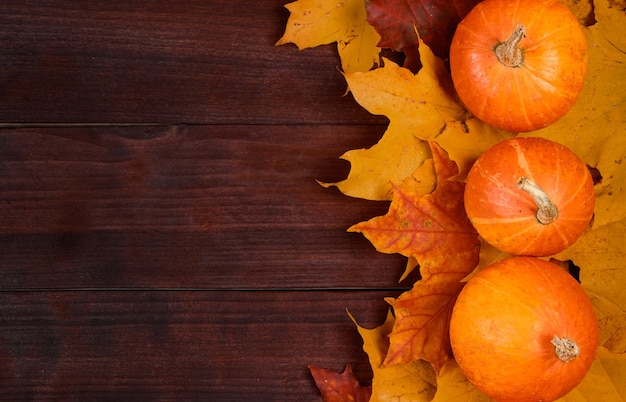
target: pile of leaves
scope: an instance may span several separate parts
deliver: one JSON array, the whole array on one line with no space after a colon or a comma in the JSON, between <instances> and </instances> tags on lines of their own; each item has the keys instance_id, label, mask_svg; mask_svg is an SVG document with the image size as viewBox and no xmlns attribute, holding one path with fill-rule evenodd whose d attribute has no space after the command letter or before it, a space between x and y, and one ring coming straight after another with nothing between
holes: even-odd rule
<instances>
[{"instance_id":1,"label":"pile of leaves","mask_svg":"<svg viewBox=\"0 0 626 402\"><path fill-rule=\"evenodd\" d=\"M290 14L285 33L277 44L294 43L302 49L336 42L346 83L355 100L372 114L388 116L389 126L378 143L370 148L347 151L342 157L352 165L346 180L321 185L337 187L344 195L371 200L391 201L387 214L353 225L348 231L363 233L381 253L398 253L408 258L405 275L419 267L421 279L397 298L386 299L391 306L388 318L381 326L370 330L357 325L374 374L371 386L361 386L348 366L344 374L310 367L325 400L386 401L485 401L490 400L465 379L452 357L448 334L450 312L464 281L472 272L507 256L482 241L472 227L463 208L464 177L477 157L493 144L517 134L491 127L471 116L457 98L446 63L454 28L478 0L300 0L286 5ZM593 302L599 320L600 344L595 362L585 380L561 401L626 401L626 247L626 55L626 4L621 0L571 0L565 2L580 19L589 45L589 71L583 92L571 112L552 126L525 135L543 137L562 143L579 155L596 173L596 212L591 228L574 245L551 259L580 267L580 281ZM403 66L381 56L381 48L389 48L403 55Z\"/></svg>"}]
</instances>

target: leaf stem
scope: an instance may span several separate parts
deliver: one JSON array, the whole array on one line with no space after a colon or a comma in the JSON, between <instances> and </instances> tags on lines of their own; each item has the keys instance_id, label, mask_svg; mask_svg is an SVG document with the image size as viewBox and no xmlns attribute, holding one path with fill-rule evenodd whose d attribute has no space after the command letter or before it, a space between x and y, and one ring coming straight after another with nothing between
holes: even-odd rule
<instances>
[{"instance_id":1,"label":"leaf stem","mask_svg":"<svg viewBox=\"0 0 626 402\"><path fill-rule=\"evenodd\" d=\"M522 176L517 182L517 187L530 195L538 206L536 213L536 217L539 223L547 225L555 221L558 216L558 210L545 191L529 178Z\"/></svg>"}]
</instances>

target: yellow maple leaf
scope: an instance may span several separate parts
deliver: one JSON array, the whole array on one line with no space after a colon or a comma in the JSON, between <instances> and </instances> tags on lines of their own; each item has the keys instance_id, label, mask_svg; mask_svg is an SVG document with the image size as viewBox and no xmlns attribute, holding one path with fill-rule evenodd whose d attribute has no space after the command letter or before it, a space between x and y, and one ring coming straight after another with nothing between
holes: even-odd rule
<instances>
[{"instance_id":1,"label":"yellow maple leaf","mask_svg":"<svg viewBox=\"0 0 626 402\"><path fill-rule=\"evenodd\" d=\"M570 112L560 120L544 129L526 134L528 136L539 136L562 143L579 155L586 163L598 169L603 177L602 181L596 188L596 202L594 222L594 229L626 218L626 129L626 35L623 35L623 28L626 24L626 13L617 9L610 9L608 0L597 0L595 11L597 24L585 30L588 39L589 55L589 70L586 82L578 100Z\"/></svg>"},{"instance_id":2,"label":"yellow maple leaf","mask_svg":"<svg viewBox=\"0 0 626 402\"><path fill-rule=\"evenodd\" d=\"M464 121L457 121L449 122L435 140L439 144L449 153L451 159L457 163L459 170L459 175L453 179L464 180L471 167L478 157L488 148L503 140L514 137L514 133L492 127L476 118L472 117Z\"/></svg>"},{"instance_id":3,"label":"yellow maple leaf","mask_svg":"<svg viewBox=\"0 0 626 402\"><path fill-rule=\"evenodd\" d=\"M291 12L284 34L276 44L294 43L300 50L336 42L342 65L343 72L366 71L379 64L379 57L380 49L377 45L380 40L380 36L372 26L367 23L367 16L364 0L298 0L284 6Z\"/></svg>"},{"instance_id":4,"label":"yellow maple leaf","mask_svg":"<svg viewBox=\"0 0 626 402\"><path fill-rule=\"evenodd\" d=\"M612 354L603 348L599 348L597 352L596 358L586 376L580 384L575 389L565 396L554 402L594 402L598 401L607 402L622 402L626 401L626 367L626 354Z\"/></svg>"},{"instance_id":5,"label":"yellow maple leaf","mask_svg":"<svg viewBox=\"0 0 626 402\"><path fill-rule=\"evenodd\" d=\"M389 311L386 321L380 326L373 329L366 329L357 324L354 317L350 316L357 326L358 331L363 340L363 349L367 353L374 374L370 402L404 401L419 402L429 402L435 394L436 382L434 370L430 364L420 360L409 363L387 367L381 366L389 348L389 341L388 337L394 325L395 320L393 314Z\"/></svg>"},{"instance_id":6,"label":"yellow maple leaf","mask_svg":"<svg viewBox=\"0 0 626 402\"><path fill-rule=\"evenodd\" d=\"M284 36L278 44L293 42L301 49L337 41L347 83L356 101L372 113L388 116L390 123L381 140L371 148L349 151L341 157L351 162L351 171L344 181L324 185L336 185L345 195L374 200L391 200L392 188L409 177L419 184L419 194L427 194L435 188L436 178L428 162L433 160L425 141L433 140L443 147L460 168L456 180L461 180L478 155L494 144L514 134L490 127L469 115L457 99L445 66L420 42L420 51L423 67L417 76L386 59L383 67L370 71L371 66L378 63L377 34L366 40L368 26L362 13L365 0L330 1L326 0L300 0L287 6L292 14ZM589 46L589 71L586 83L578 101L567 115L550 127L524 135L545 137L566 145L602 174L602 180L596 187L596 211L594 225L577 243L555 257L562 260L570 259L581 268L581 282L591 298L599 318L601 343L597 359L582 384L558 402L626 401L626 314L626 294L621 290L626 280L626 153L626 37L623 33L626 17L624 0L596 0L593 8L589 1L567 0L581 22L590 22L593 15L598 22L585 30ZM359 329L374 370L374 400L405 399L417 389L422 393L413 400L421 401L427 387L420 381L415 388L407 388L411 377L425 379L421 361L382 367L389 345L389 336L395 320L388 318L384 325L374 330ZM440 370L435 401L490 401L466 381L451 359ZM479 267L500 258L499 251L483 246ZM406 272L416 267L417 260L410 257ZM374 58L367 50L376 47ZM352 45L353 54L345 50Z\"/></svg>"},{"instance_id":7,"label":"yellow maple leaf","mask_svg":"<svg viewBox=\"0 0 626 402\"><path fill-rule=\"evenodd\" d=\"M416 74L405 68L401 67L389 60L384 59L384 67L369 72L348 74L345 75L350 90L357 102L372 114L387 116L390 120L388 131L406 131L423 140L431 139L437 136L449 121L461 120L467 117L467 111L460 103L454 91L451 78L442 60L435 56L425 43L420 40L420 58L423 68Z\"/></svg>"},{"instance_id":8,"label":"yellow maple leaf","mask_svg":"<svg viewBox=\"0 0 626 402\"><path fill-rule=\"evenodd\" d=\"M570 259L581 268L580 275L581 284L589 294L598 315L600 330L600 343L613 352L618 353L626 353L626 293L624 293L624 285L626 281L626 251L624 247L626 240L626 222L622 221L610 224L588 232L572 246L557 256L558 259L565 260Z\"/></svg>"},{"instance_id":9,"label":"yellow maple leaf","mask_svg":"<svg viewBox=\"0 0 626 402\"><path fill-rule=\"evenodd\" d=\"M592 228L575 243L555 258L562 260L571 260L581 268L580 282L590 295L599 318L600 328L600 343L616 354L626 352L626 294L622 291L626 279L626 190L626 38L620 29L626 25L626 14L606 0L596 0L595 13L598 23L586 29L589 48L589 71L587 81L578 101L570 112L558 122L542 130L529 134L544 137L564 144L574 151L588 164L598 169L603 179L596 187L596 206Z\"/></svg>"},{"instance_id":10,"label":"yellow maple leaf","mask_svg":"<svg viewBox=\"0 0 626 402\"><path fill-rule=\"evenodd\" d=\"M570 393L554 402L622 402L626 401L626 361L626 354L612 354L603 348L599 348L594 361L589 371L581 383ZM489 402L494 401L477 389L473 384L469 382L453 359L446 363L437 379L438 387L433 402Z\"/></svg>"},{"instance_id":11,"label":"yellow maple leaf","mask_svg":"<svg viewBox=\"0 0 626 402\"><path fill-rule=\"evenodd\" d=\"M472 163L486 148L514 134L493 128L469 116L454 92L451 77L442 60L435 56L424 43L420 40L420 54L422 69L416 74L384 58L384 66L373 71L344 74L350 90L357 102L371 113L388 117L390 121L388 127L380 141L371 148L348 151L341 157L351 163L351 169L347 179L325 186L336 185L345 195L372 200L391 200L392 186L412 175L424 183L424 188L433 188L434 173L423 170L418 178L414 173L430 155L426 141L432 139L443 146L460 168L457 179L463 179Z\"/></svg>"},{"instance_id":12,"label":"yellow maple leaf","mask_svg":"<svg viewBox=\"0 0 626 402\"><path fill-rule=\"evenodd\" d=\"M493 400L487 396L476 388L464 375L454 359L449 359L442 369L437 379L438 387L434 398L431 402L488 402Z\"/></svg>"},{"instance_id":13,"label":"yellow maple leaf","mask_svg":"<svg viewBox=\"0 0 626 402\"><path fill-rule=\"evenodd\" d=\"M397 132L387 132L379 142L370 148L347 151L341 158L350 162L351 168L347 178L341 181L333 183L321 183L324 187L335 186L344 194L349 196L371 200L391 200L393 192L392 185L401 183L405 178L410 176L423 165L425 161L431 158L430 149L426 141L421 140L406 132L401 131ZM422 184L423 191L427 191L434 187L434 172L422 169L423 176L415 178Z\"/></svg>"}]
</instances>

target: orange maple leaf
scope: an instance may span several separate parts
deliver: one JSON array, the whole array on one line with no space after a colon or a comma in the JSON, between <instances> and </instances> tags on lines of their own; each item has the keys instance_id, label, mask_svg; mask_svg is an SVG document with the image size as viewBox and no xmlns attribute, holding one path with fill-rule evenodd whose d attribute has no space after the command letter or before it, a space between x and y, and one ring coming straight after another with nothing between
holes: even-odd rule
<instances>
[{"instance_id":1,"label":"orange maple leaf","mask_svg":"<svg viewBox=\"0 0 626 402\"><path fill-rule=\"evenodd\" d=\"M320 391L325 402L342 402L346 401L363 402L369 401L372 391L371 386L364 387L360 385L349 364L345 369L343 373L339 373L326 369L319 368L314 366L309 366L310 371L315 381L316 385Z\"/></svg>"},{"instance_id":2,"label":"orange maple leaf","mask_svg":"<svg viewBox=\"0 0 626 402\"><path fill-rule=\"evenodd\" d=\"M463 202L464 183L448 180L459 172L457 166L435 142L430 141L437 180L437 187L431 194L421 195L413 188L417 185L414 178L409 177L399 186L393 186L393 198L387 214L352 226L349 231L363 233L381 253L398 253L418 260L422 277L410 291L404 293L397 299L388 299L394 310L397 319L390 335L390 347L383 365L401 364L420 359L428 360L438 372L451 354L448 335L449 316L456 297L462 286L462 280L478 265L480 246L478 235L466 215Z\"/></svg>"}]
</instances>

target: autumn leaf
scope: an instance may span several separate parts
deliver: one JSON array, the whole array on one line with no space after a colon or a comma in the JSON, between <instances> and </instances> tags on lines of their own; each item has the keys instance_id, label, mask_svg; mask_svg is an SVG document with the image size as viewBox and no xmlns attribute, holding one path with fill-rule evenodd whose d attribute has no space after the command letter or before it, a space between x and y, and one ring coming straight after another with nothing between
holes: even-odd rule
<instances>
[{"instance_id":1,"label":"autumn leaf","mask_svg":"<svg viewBox=\"0 0 626 402\"><path fill-rule=\"evenodd\" d=\"M424 361L420 360L404 364L387 367L383 366L382 363L387 353L389 346L389 336L395 320L390 311L385 322L380 326L373 329L367 329L358 325L354 317L350 316L357 326L358 331L363 340L363 349L367 353L373 372L372 394L370 402L404 401L421 402L428 402L433 398L436 386L435 373L431 365Z\"/></svg>"},{"instance_id":2,"label":"autumn leaf","mask_svg":"<svg viewBox=\"0 0 626 402\"><path fill-rule=\"evenodd\" d=\"M448 334L449 316L456 297L462 286L461 280L469 274L478 263L479 253L478 236L465 213L463 202L464 183L447 180L458 173L457 167L436 143L431 142L434 165L437 176L437 187L431 194L421 195L413 191L416 181L410 176L399 186L394 187L394 195L387 214L352 226L349 231L363 233L381 253L398 253L408 257L414 257L419 262L422 279L409 291L404 293L396 300L388 299L395 312L396 320L390 336L391 344L383 365L402 364L421 359L430 362L438 372L451 353Z\"/></svg>"},{"instance_id":3,"label":"autumn leaf","mask_svg":"<svg viewBox=\"0 0 626 402\"><path fill-rule=\"evenodd\" d=\"M554 124L533 134L563 143L579 155L586 163L600 171L603 180L595 186L596 204L593 225L578 241L555 257L561 260L572 260L581 270L580 277L582 286L586 289L591 298L599 318L601 343L613 353L626 353L626 294L622 291L626 280L626 161L626 70L626 38L620 30L626 25L626 13L615 4L604 0L597 0L595 4L595 16L599 23L586 29L589 49L589 71L587 81L578 101L566 116Z\"/></svg>"},{"instance_id":4,"label":"autumn leaf","mask_svg":"<svg viewBox=\"0 0 626 402\"><path fill-rule=\"evenodd\" d=\"M389 133L382 138L377 144L367 149L350 150L340 157L350 162L351 168L347 178L341 181L333 183L319 183L325 187L336 186L344 195L371 200L390 200L392 196L392 185L400 183L423 165L425 161L431 157L428 145L425 141L419 139L407 132L398 131ZM427 191L434 186L434 174L425 171L426 175L420 179L422 183L423 191Z\"/></svg>"},{"instance_id":5,"label":"autumn leaf","mask_svg":"<svg viewBox=\"0 0 626 402\"><path fill-rule=\"evenodd\" d=\"M596 204L594 222L594 228L626 219L626 193L624 186L626 180L626 35L623 35L623 28L626 24L626 13L616 8L611 8L607 0L597 0L595 10L597 24L586 29L589 52L589 70L585 85L578 100L570 112L560 120L544 129L528 134L546 138L562 143L572 150L588 164L598 169L603 178L596 190Z\"/></svg>"},{"instance_id":6,"label":"autumn leaf","mask_svg":"<svg viewBox=\"0 0 626 402\"><path fill-rule=\"evenodd\" d=\"M442 197L442 186L462 183L469 168L484 149L514 134L493 128L470 116L457 98L444 63L415 35L412 39L418 41L421 70L416 75L386 59L381 68L344 69L349 88L356 101L371 113L387 116L390 124L378 143L370 148L348 151L342 157L352 164L346 180L324 186L336 185L345 195L375 200L392 200L388 214L353 226L351 231L361 231L383 253L402 253L408 257L406 272L419 266L423 278L396 300L388 299L398 318L388 319L381 329L371 330L359 329L374 370L372 400L401 399L405 385L416 364L429 360L438 370L436 401L489 401L463 378L447 350L446 316L460 284L478 258L471 251L451 248L443 257L440 244L451 246L449 228L430 233L411 230L424 225L437 209L433 201L440 197L453 204L455 198ZM570 113L551 126L525 135L545 137L566 145L602 174L602 180L595 186L597 201L593 226L572 247L553 257L572 261L581 268L580 278L598 314L602 347L589 375L578 388L559 402L589 401L626 401L626 371L623 354L626 350L626 294L622 291L626 278L626 125L626 39L622 29L626 24L626 3L622 0L597 0L592 8L589 1L566 0L581 22L595 24L585 29L589 47L589 72L584 89ZM308 2L311 13L297 16L296 8L292 14L293 29L319 43L327 26L346 35L357 20L362 22L364 2L360 2L358 12L335 21L335 10L327 7L322 12L315 8L331 5L327 0ZM479 268L504 257L501 252L483 244L478 261ZM441 165L448 165L451 159L459 169L442 174ZM397 386L392 377L407 379ZM437 216L449 218L449 214L438 211ZM332 37L326 43L343 41ZM390 40L384 33L380 43ZM439 301L436 296L443 288L443 295ZM362 54L368 55L370 41ZM387 4L382 0L371 0L377 4ZM424 378L423 371L414 377ZM403 40L411 41L410 33Z\"/></svg>"},{"instance_id":7,"label":"autumn leaf","mask_svg":"<svg viewBox=\"0 0 626 402\"><path fill-rule=\"evenodd\" d=\"M565 4L576 17L582 26L589 26L595 23L594 9L593 0L563 0L562 3Z\"/></svg>"},{"instance_id":8,"label":"autumn leaf","mask_svg":"<svg viewBox=\"0 0 626 402\"><path fill-rule=\"evenodd\" d=\"M453 86L451 77L442 60L436 57L428 47L420 41L421 45L421 60L423 67L417 74L399 66L391 61L384 59L384 66L369 72L345 74L349 89L357 102L372 114L387 116L390 121L388 130L408 131L421 139L430 139L436 137L449 121L462 120L468 117L468 113L459 101Z\"/></svg>"},{"instance_id":9,"label":"autumn leaf","mask_svg":"<svg viewBox=\"0 0 626 402\"><path fill-rule=\"evenodd\" d=\"M594 361L589 371L581 383L573 390L555 402L622 402L626 401L626 361L626 354L612 354L603 348L599 348ZM454 360L450 359L445 365L437 379L438 385L436 394L432 402L489 402L493 400L484 394L468 381Z\"/></svg>"},{"instance_id":10,"label":"autumn leaf","mask_svg":"<svg viewBox=\"0 0 626 402\"><path fill-rule=\"evenodd\" d=\"M476 388L464 375L454 359L449 359L443 367L437 379L438 385L437 391L432 402L489 402L493 400L487 396Z\"/></svg>"},{"instance_id":11,"label":"autumn leaf","mask_svg":"<svg viewBox=\"0 0 626 402\"><path fill-rule=\"evenodd\" d=\"M458 121L448 122L442 131L435 139L438 144L447 151L451 159L457 163L459 170L459 174L454 178L464 182L471 167L479 156L487 149L499 142L516 136L512 133L504 130L494 128L473 116L462 122Z\"/></svg>"},{"instance_id":12,"label":"autumn leaf","mask_svg":"<svg viewBox=\"0 0 626 402\"><path fill-rule=\"evenodd\" d=\"M322 395L324 401L329 402L343 402L347 401L362 402L366 402L370 400L371 392L371 387L364 387L360 385L349 364L345 369L343 373L338 373L331 370L319 368L314 366L309 366L310 371L318 388Z\"/></svg>"},{"instance_id":13,"label":"autumn leaf","mask_svg":"<svg viewBox=\"0 0 626 402\"><path fill-rule=\"evenodd\" d=\"M369 149L353 150L346 153L341 157L351 163L351 169L347 178L341 182L327 184L337 186L345 195L372 200L390 200L392 192L392 186L400 184L430 157L429 147L425 140L432 138L441 132L449 121L465 117L466 113L453 94L451 81L443 63L432 54L424 44L422 54L423 67L417 75L384 58L384 66L368 72L345 74L349 89L357 102L371 113L387 116L390 120L389 126L378 143ZM448 77L447 81L440 80L439 76Z\"/></svg>"},{"instance_id":14,"label":"autumn leaf","mask_svg":"<svg viewBox=\"0 0 626 402\"><path fill-rule=\"evenodd\" d=\"M419 43L415 32L416 28L423 40L437 56L443 59L447 59L450 45L456 26L462 19L480 0L409 0L405 1L387 0L372 0L366 3L367 15L367 20L381 36L379 47L390 48L400 52L404 52L406 56L404 66L413 72L417 72L421 64L419 57Z\"/></svg>"},{"instance_id":15,"label":"autumn leaf","mask_svg":"<svg viewBox=\"0 0 626 402\"><path fill-rule=\"evenodd\" d=\"M340 2L333 0L298 0L284 6L291 12L284 34L275 45L294 43L300 50L336 42L342 65L343 72L366 71L379 64L379 56L380 50L377 46L380 37L372 26L367 23L367 17L364 0L345 0Z\"/></svg>"},{"instance_id":16,"label":"autumn leaf","mask_svg":"<svg viewBox=\"0 0 626 402\"><path fill-rule=\"evenodd\" d=\"M557 255L558 260L571 260L581 268L580 275L580 281L592 300L599 320L600 334L600 343L615 353L626 353L626 294L623 289L626 282L626 251L623 247L626 243L626 222L622 221L591 230L565 251Z\"/></svg>"},{"instance_id":17,"label":"autumn leaf","mask_svg":"<svg viewBox=\"0 0 626 402\"><path fill-rule=\"evenodd\" d=\"M626 401L626 367L626 354L614 354L601 347L597 350L596 358L586 376L580 384L572 391L562 398L554 402L594 402L598 401L607 402L622 402Z\"/></svg>"},{"instance_id":18,"label":"autumn leaf","mask_svg":"<svg viewBox=\"0 0 626 402\"><path fill-rule=\"evenodd\" d=\"M462 180L477 156L490 146L514 135L509 132L493 128L469 116L455 94L450 75L441 59L437 58L426 45L421 45L422 68L416 75L388 60L384 61L383 67L367 72L345 74L349 88L356 101L371 113L388 116L390 122L380 141L369 149L350 150L341 157L351 163L351 169L347 178L340 182L323 184L327 186L337 186L342 193L354 197L372 200L390 200L393 186L399 184L408 177L430 157L427 141L433 139L449 151L453 161L461 168L457 179ZM422 182L425 188L432 188L433 173L423 170L417 178Z\"/></svg>"}]
</instances>

